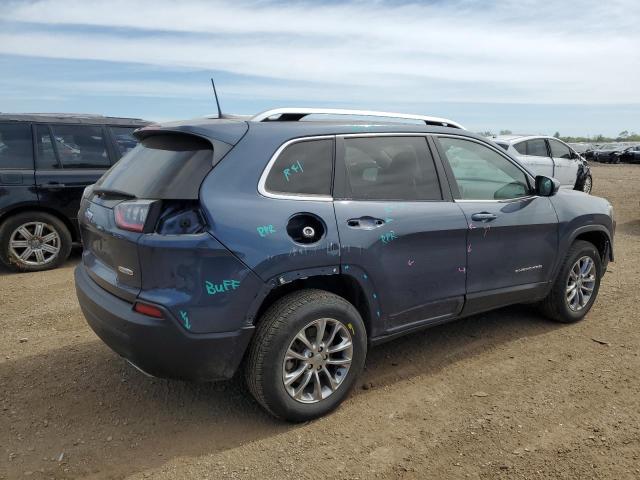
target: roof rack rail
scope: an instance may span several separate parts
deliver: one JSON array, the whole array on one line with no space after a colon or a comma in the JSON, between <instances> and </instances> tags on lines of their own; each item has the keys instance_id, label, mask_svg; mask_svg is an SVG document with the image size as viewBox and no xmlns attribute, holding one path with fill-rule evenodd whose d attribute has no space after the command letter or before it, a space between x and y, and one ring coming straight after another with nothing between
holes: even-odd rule
<instances>
[{"instance_id":1,"label":"roof rack rail","mask_svg":"<svg viewBox=\"0 0 640 480\"><path fill-rule=\"evenodd\" d=\"M410 114L375 111L343 109L311 108L297 108L287 107L268 110L260 113L252 117L251 121L257 122L272 121L298 121L306 116L315 114L330 115L335 115L377 117L402 119L422 121L429 125L440 126L464 129L464 127L458 123L444 118ZM271 118L276 116L279 118Z\"/></svg>"}]
</instances>

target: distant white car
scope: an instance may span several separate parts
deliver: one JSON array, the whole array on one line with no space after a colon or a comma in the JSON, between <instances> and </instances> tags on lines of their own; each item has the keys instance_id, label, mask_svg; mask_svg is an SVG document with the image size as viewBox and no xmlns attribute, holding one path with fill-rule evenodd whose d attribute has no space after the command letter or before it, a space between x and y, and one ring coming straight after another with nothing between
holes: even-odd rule
<instances>
[{"instance_id":1,"label":"distant white car","mask_svg":"<svg viewBox=\"0 0 640 480\"><path fill-rule=\"evenodd\" d=\"M539 136L507 135L493 137L494 142L511 154L537 174L556 178L561 184L561 188L570 188L590 193L593 185L593 180L588 163L583 157L567 144L553 137Z\"/></svg>"}]
</instances>

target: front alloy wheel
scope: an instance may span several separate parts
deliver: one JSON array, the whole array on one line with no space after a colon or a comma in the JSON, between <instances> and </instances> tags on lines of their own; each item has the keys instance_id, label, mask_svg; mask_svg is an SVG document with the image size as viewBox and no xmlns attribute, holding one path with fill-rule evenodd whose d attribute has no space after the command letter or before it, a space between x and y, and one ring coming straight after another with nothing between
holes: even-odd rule
<instances>
[{"instance_id":1,"label":"front alloy wheel","mask_svg":"<svg viewBox=\"0 0 640 480\"><path fill-rule=\"evenodd\" d=\"M596 279L595 263L591 257L584 256L576 261L570 270L567 281L566 294L567 305L572 311L577 312L583 309L589 303L595 287Z\"/></svg>"},{"instance_id":2,"label":"front alloy wheel","mask_svg":"<svg viewBox=\"0 0 640 480\"><path fill-rule=\"evenodd\" d=\"M38 222L27 222L17 227L12 233L9 240L9 252L14 257L15 261L26 266L43 267L55 260L59 254L61 246L61 239L59 234L55 228L51 225L46 223L37 221Z\"/></svg>"},{"instance_id":3,"label":"front alloy wheel","mask_svg":"<svg viewBox=\"0 0 640 480\"><path fill-rule=\"evenodd\" d=\"M592 177L591 175L587 175L584 180L582 188L582 191L585 193L590 194L592 189L593 182Z\"/></svg>"}]
</instances>

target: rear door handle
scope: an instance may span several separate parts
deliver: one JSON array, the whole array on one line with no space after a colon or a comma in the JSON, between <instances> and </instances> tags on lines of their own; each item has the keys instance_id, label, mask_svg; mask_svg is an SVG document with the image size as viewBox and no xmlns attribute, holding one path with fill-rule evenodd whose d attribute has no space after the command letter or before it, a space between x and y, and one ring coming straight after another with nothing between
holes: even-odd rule
<instances>
[{"instance_id":1,"label":"rear door handle","mask_svg":"<svg viewBox=\"0 0 640 480\"><path fill-rule=\"evenodd\" d=\"M368 216L364 216L359 218L355 218L347 220L347 226L354 228L362 229L367 230L371 230L384 225L385 221L382 219Z\"/></svg>"},{"instance_id":2,"label":"rear door handle","mask_svg":"<svg viewBox=\"0 0 640 480\"><path fill-rule=\"evenodd\" d=\"M473 221L475 221L488 222L496 219L497 215L487 212L480 212L478 213L473 213L471 217Z\"/></svg>"}]
</instances>

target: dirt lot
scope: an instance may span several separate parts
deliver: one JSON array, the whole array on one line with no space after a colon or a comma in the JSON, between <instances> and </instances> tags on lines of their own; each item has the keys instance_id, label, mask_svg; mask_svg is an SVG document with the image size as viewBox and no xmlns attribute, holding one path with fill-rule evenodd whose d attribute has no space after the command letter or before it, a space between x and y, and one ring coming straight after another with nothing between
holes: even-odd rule
<instances>
[{"instance_id":1,"label":"dirt lot","mask_svg":"<svg viewBox=\"0 0 640 480\"><path fill-rule=\"evenodd\" d=\"M247 396L239 380L218 384L194 384L146 378L110 351L87 327L76 302L72 279L77 252L64 268L41 274L0 274L0 478L351 478L610 478L640 478L640 289L640 166L611 165L594 167L595 194L610 198L617 214L616 259L604 279L597 304L583 322L573 325L554 325L524 306L513 307L434 328L371 350L362 384L335 414L304 425L288 425L272 420Z\"/></svg>"}]
</instances>

